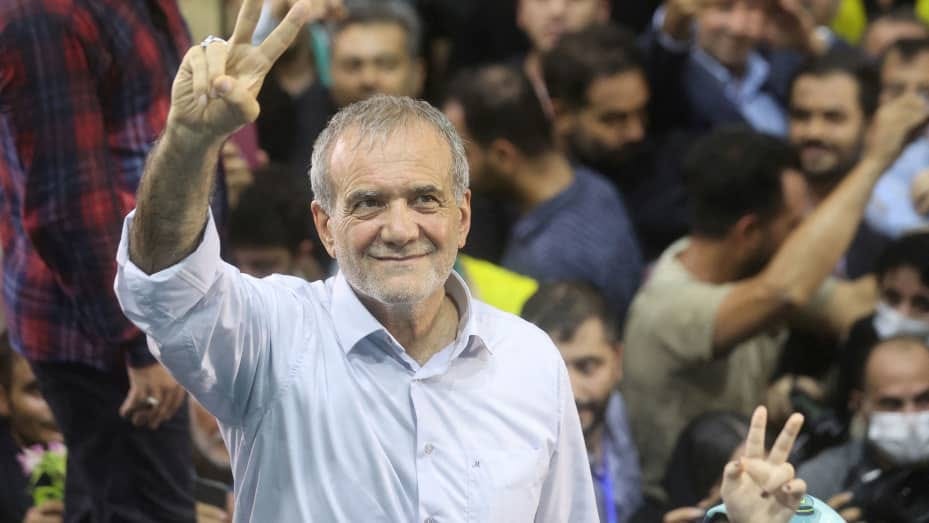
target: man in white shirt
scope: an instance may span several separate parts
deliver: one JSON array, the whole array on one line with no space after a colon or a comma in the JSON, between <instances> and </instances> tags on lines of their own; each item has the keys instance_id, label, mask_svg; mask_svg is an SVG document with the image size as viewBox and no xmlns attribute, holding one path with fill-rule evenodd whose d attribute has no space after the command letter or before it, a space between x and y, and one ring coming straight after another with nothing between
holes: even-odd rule
<instances>
[{"instance_id":1,"label":"man in white shirt","mask_svg":"<svg viewBox=\"0 0 929 523\"><path fill-rule=\"evenodd\" d=\"M115 289L126 314L147 333L154 354L193 395L219 419L235 472L236 521L420 521L429 523L448 521L597 521L597 513L585 447L567 373L557 349L541 330L474 300L451 267L470 227L470 197L464 148L443 114L422 101L381 96L350 106L334 117L315 145L311 176L315 197L311 210L322 242L342 268L338 276L315 284L282 275L255 280L220 260L218 236L208 209L214 162L223 140L260 111L255 97L266 72L308 19L325 15L337 2L298 2L277 29L257 48L249 44L262 0L245 0L230 43L209 38L187 54L175 83L166 132L149 159L135 210L125 220Z\"/></svg>"}]
</instances>

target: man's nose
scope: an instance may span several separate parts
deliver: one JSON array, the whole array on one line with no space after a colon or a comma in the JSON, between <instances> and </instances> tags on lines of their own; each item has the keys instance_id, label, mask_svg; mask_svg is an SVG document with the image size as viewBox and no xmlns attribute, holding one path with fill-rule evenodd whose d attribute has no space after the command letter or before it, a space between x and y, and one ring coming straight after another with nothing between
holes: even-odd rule
<instances>
[{"instance_id":1,"label":"man's nose","mask_svg":"<svg viewBox=\"0 0 929 523\"><path fill-rule=\"evenodd\" d=\"M626 124L624 133L625 137L625 143L628 144L640 143L645 137L645 122L640 118L630 118Z\"/></svg>"},{"instance_id":2,"label":"man's nose","mask_svg":"<svg viewBox=\"0 0 929 523\"><path fill-rule=\"evenodd\" d=\"M406 202L397 202L390 205L384 215L384 222L381 228L381 240L388 244L397 245L401 246L415 240L419 234L419 228L414 218L414 211L407 206Z\"/></svg>"},{"instance_id":3,"label":"man's nose","mask_svg":"<svg viewBox=\"0 0 929 523\"><path fill-rule=\"evenodd\" d=\"M745 6L740 4L736 6L730 16L729 31L735 35L745 38L755 40L760 39L763 33L764 17L761 12L757 9Z\"/></svg>"}]
</instances>

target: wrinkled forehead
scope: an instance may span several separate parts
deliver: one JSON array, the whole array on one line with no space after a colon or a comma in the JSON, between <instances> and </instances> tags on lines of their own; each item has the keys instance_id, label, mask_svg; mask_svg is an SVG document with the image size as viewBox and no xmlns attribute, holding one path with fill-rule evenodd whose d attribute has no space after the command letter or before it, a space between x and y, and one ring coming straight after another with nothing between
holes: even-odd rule
<instances>
[{"instance_id":1,"label":"wrinkled forehead","mask_svg":"<svg viewBox=\"0 0 929 523\"><path fill-rule=\"evenodd\" d=\"M745 10L772 12L776 11L777 5L776 0L706 0L702 5L704 11L729 11L737 8Z\"/></svg>"},{"instance_id":2,"label":"wrinkled forehead","mask_svg":"<svg viewBox=\"0 0 929 523\"><path fill-rule=\"evenodd\" d=\"M901 394L918 389L923 390L929 387L929 349L917 341L906 339L887 340L877 345L872 351L865 363L865 378L866 390L870 393L878 395L888 395Z\"/></svg>"},{"instance_id":3,"label":"wrinkled forehead","mask_svg":"<svg viewBox=\"0 0 929 523\"><path fill-rule=\"evenodd\" d=\"M432 124L414 119L409 119L392 126L379 129L368 129L355 125L346 128L335 140L329 159L329 173L337 195L342 196L343 189L363 178L376 178L382 180L406 178L429 178L431 182L450 188L452 184L452 166L453 160L451 146L446 138Z\"/></svg>"}]
</instances>

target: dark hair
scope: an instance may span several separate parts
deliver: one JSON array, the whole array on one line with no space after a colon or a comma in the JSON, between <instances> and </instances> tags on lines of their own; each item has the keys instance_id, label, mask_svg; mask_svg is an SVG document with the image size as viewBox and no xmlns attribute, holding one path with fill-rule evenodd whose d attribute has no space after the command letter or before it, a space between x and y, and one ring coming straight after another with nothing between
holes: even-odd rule
<instances>
[{"instance_id":1,"label":"dark hair","mask_svg":"<svg viewBox=\"0 0 929 523\"><path fill-rule=\"evenodd\" d=\"M791 81L790 92L793 93L793 88L800 77L810 76L819 78L835 74L843 74L851 77L857 86L858 96L858 104L866 118L870 118L878 108L881 86L878 70L858 52L853 50L832 50L824 55L812 59L807 62L796 72Z\"/></svg>"},{"instance_id":2,"label":"dark hair","mask_svg":"<svg viewBox=\"0 0 929 523\"><path fill-rule=\"evenodd\" d=\"M701 415L690 422L681 433L670 458L663 481L663 486L669 498L669 506L674 507L695 505L706 497L714 485L721 479L725 465L730 461L733 453L746 439L749 428L749 419L741 414L730 412L709 412Z\"/></svg>"},{"instance_id":3,"label":"dark hair","mask_svg":"<svg viewBox=\"0 0 929 523\"><path fill-rule=\"evenodd\" d=\"M912 5L902 5L880 15L869 22L864 36L867 37L867 33L877 24L882 22L903 23L908 23L926 28L929 32L929 26L916 12Z\"/></svg>"},{"instance_id":4,"label":"dark hair","mask_svg":"<svg viewBox=\"0 0 929 523\"><path fill-rule=\"evenodd\" d=\"M291 175L289 170L272 165L255 172L255 182L241 193L237 207L230 210L228 226L230 246L235 247L283 247L292 253L297 252L301 243L310 238L311 220L309 205L312 199L307 185L303 179Z\"/></svg>"},{"instance_id":5,"label":"dark hair","mask_svg":"<svg viewBox=\"0 0 929 523\"><path fill-rule=\"evenodd\" d=\"M588 89L596 80L633 70L643 71L642 59L636 44L634 35L624 29L611 25L596 25L581 31L565 35L561 38L554 48L544 55L542 65L546 87L552 99L557 99L570 108L584 107L588 104Z\"/></svg>"},{"instance_id":6,"label":"dark hair","mask_svg":"<svg viewBox=\"0 0 929 523\"><path fill-rule=\"evenodd\" d=\"M404 2L396 0L361 0L347 3L347 15L335 24L330 35L333 40L343 31L352 26L357 25L392 24L401 27L406 35L406 43L407 51L410 57L419 57L422 53L422 24L418 14L411 6Z\"/></svg>"},{"instance_id":7,"label":"dark hair","mask_svg":"<svg viewBox=\"0 0 929 523\"><path fill-rule=\"evenodd\" d=\"M499 65L491 65L474 70L464 71L451 83L448 99L456 101L462 105L467 129L475 142L486 147L497 138L509 141L525 154L532 156L553 150L554 146L551 124L533 87L522 71L514 67Z\"/></svg>"},{"instance_id":8,"label":"dark hair","mask_svg":"<svg viewBox=\"0 0 929 523\"><path fill-rule=\"evenodd\" d=\"M602 322L607 340L612 343L621 340L621 332L617 325L617 314L611 310L602 296L590 285L578 282L553 282L541 284L536 293L527 300L522 309L521 316L548 333L552 338L560 340L571 340L580 326L589 319L596 318Z\"/></svg>"},{"instance_id":9,"label":"dark hair","mask_svg":"<svg viewBox=\"0 0 929 523\"><path fill-rule=\"evenodd\" d=\"M8 333L4 332L0 337L0 385L8 394L11 390L14 365L21 356L14 351L10 342Z\"/></svg>"},{"instance_id":10,"label":"dark hair","mask_svg":"<svg viewBox=\"0 0 929 523\"><path fill-rule=\"evenodd\" d=\"M919 232L905 235L895 240L888 245L878 259L876 267L876 271L879 281L889 272L901 267L913 267L918 273L922 284L929 287L929 232Z\"/></svg>"},{"instance_id":11,"label":"dark hair","mask_svg":"<svg viewBox=\"0 0 929 523\"><path fill-rule=\"evenodd\" d=\"M723 237L739 219L748 214L756 214L764 218L772 217L783 205L782 175L787 168L799 168L795 151L783 140L754 131L744 126L720 128L699 139L685 157L682 169L691 200L692 228L694 234L716 238Z\"/></svg>"},{"instance_id":12,"label":"dark hair","mask_svg":"<svg viewBox=\"0 0 929 523\"><path fill-rule=\"evenodd\" d=\"M882 68L890 54L894 52L898 53L904 62L909 62L915 59L918 55L929 52L929 37L923 38L906 38L895 41L885 52L881 59L881 64ZM926 32L929 33L929 28Z\"/></svg>"}]
</instances>

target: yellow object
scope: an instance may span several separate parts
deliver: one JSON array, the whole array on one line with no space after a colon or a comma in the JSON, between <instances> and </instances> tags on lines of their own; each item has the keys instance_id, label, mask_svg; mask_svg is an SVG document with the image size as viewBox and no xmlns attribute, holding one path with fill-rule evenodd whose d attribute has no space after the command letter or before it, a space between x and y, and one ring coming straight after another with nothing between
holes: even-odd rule
<instances>
[{"instance_id":1,"label":"yellow object","mask_svg":"<svg viewBox=\"0 0 929 523\"><path fill-rule=\"evenodd\" d=\"M524 304L538 289L538 284L534 279L508 270L487 261L460 254L455 267L467 283L473 295L480 300L506 312L519 315Z\"/></svg>"},{"instance_id":2,"label":"yellow object","mask_svg":"<svg viewBox=\"0 0 929 523\"><path fill-rule=\"evenodd\" d=\"M839 36L846 41L852 44L857 44L862 37L867 26L867 15L862 0L842 0L838 9L836 15L831 24L831 29Z\"/></svg>"},{"instance_id":3,"label":"yellow object","mask_svg":"<svg viewBox=\"0 0 929 523\"><path fill-rule=\"evenodd\" d=\"M918 16L928 24L929 24L929 0L917 0L915 8Z\"/></svg>"},{"instance_id":4,"label":"yellow object","mask_svg":"<svg viewBox=\"0 0 929 523\"><path fill-rule=\"evenodd\" d=\"M862 0L841 0L839 8L833 21L830 26L835 33L848 42L853 44L857 44L863 36L868 24L866 11ZM915 4L915 12L922 20L929 24L929 0L917 0Z\"/></svg>"}]
</instances>

